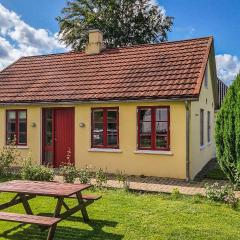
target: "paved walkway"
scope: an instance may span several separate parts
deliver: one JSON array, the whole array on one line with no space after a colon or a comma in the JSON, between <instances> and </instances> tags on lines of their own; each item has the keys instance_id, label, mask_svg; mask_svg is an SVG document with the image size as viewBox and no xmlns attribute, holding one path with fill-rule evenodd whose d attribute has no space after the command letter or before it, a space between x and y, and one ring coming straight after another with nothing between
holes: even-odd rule
<instances>
[{"instance_id":1,"label":"paved walkway","mask_svg":"<svg viewBox=\"0 0 240 240\"><path fill-rule=\"evenodd\" d=\"M154 192L171 193L174 189L178 189L181 194L190 195L194 195L198 194L205 195L205 190L204 186L207 184L211 185L212 184L216 182L216 181L217 180L213 180L207 179L200 182L186 182L185 180L173 179L164 178L148 177L129 176L128 179L128 183L129 189L133 190L150 192ZM123 184L118 181L112 176L110 176L108 181L107 182L106 186L108 187L117 188L123 188ZM226 181L217 181L220 185L226 184ZM56 177L56 180L61 181L62 181L62 177ZM240 192L236 192L237 195L240 199ZM93 184L95 183L95 179L92 179L91 182Z\"/></svg>"},{"instance_id":2,"label":"paved walkway","mask_svg":"<svg viewBox=\"0 0 240 240\"><path fill-rule=\"evenodd\" d=\"M189 195L193 195L200 194L205 195L205 190L204 186L207 184L212 184L216 181L207 180L200 182L186 182L185 180L173 179L163 178L147 177L143 178L135 176L134 177L130 177L128 180L129 188L132 190L145 191L149 192L153 192L172 193L173 189L178 189L181 194ZM118 188L122 188L123 184L113 179L109 180L108 179L107 185L111 187ZM224 184L223 180L220 184Z\"/></svg>"}]
</instances>

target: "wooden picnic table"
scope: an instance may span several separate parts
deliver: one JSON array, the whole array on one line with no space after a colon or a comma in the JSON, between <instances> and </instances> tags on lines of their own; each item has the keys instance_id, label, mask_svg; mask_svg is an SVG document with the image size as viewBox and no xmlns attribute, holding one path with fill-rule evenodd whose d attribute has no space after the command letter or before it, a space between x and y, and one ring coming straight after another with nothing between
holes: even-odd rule
<instances>
[{"instance_id":1,"label":"wooden picnic table","mask_svg":"<svg viewBox=\"0 0 240 240\"><path fill-rule=\"evenodd\" d=\"M27 214L21 214L4 212L0 212L0 220L25 223L28 224L35 224L39 225L42 229L47 227L49 230L47 240L52 240L56 231L57 223L65 219L79 211L81 211L83 218L84 222L87 222L89 219L86 207L91 204L96 200L102 197L100 196L82 195L82 191L87 189L91 187L91 185L83 184L74 184L51 182L27 181L17 180L1 183L0 184L0 192L16 193L16 195L10 202L4 203L0 205L0 211L15 205L22 203L25 210ZM42 196L53 197L57 199L57 201L54 213L52 217L47 217L34 215L28 201L38 196ZM77 203L75 207L70 208L65 201L63 201L67 198L73 198L77 199ZM62 212L62 207L65 207L65 212Z\"/></svg>"}]
</instances>

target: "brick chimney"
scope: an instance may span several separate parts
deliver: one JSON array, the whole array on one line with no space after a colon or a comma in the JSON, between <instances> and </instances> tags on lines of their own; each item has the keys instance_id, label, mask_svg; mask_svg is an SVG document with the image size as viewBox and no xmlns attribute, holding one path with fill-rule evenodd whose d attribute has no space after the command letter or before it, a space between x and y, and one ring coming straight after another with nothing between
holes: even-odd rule
<instances>
[{"instance_id":1,"label":"brick chimney","mask_svg":"<svg viewBox=\"0 0 240 240\"><path fill-rule=\"evenodd\" d=\"M85 50L86 54L90 55L99 54L103 48L103 35L101 31L97 29L94 29L89 31L89 41L87 45Z\"/></svg>"}]
</instances>

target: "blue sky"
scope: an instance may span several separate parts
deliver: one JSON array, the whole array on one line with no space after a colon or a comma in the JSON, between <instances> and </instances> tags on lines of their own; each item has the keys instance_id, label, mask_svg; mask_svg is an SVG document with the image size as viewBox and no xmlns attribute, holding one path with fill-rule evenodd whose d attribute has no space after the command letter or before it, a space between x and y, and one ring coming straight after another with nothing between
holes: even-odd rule
<instances>
[{"instance_id":1,"label":"blue sky","mask_svg":"<svg viewBox=\"0 0 240 240\"><path fill-rule=\"evenodd\" d=\"M169 41L213 35L215 39L215 48L218 71L218 74L228 85L240 69L240 48L239 44L240 34L240 29L239 25L240 21L240 0L189 0L152 0L166 10L166 14L175 17L174 26L171 33L169 33ZM64 46L59 43L55 34L58 32L58 25L54 17L59 15L61 10L65 5L66 0L0 0L0 68L4 67L22 55L30 55L65 51Z\"/></svg>"}]
</instances>

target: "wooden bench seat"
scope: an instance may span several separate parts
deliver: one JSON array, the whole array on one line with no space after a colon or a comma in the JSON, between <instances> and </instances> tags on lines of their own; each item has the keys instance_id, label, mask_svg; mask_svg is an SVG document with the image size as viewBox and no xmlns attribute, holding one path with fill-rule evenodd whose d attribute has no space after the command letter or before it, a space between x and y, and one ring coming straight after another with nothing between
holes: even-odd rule
<instances>
[{"instance_id":1,"label":"wooden bench seat","mask_svg":"<svg viewBox=\"0 0 240 240\"><path fill-rule=\"evenodd\" d=\"M50 227L57 223L61 220L60 218L48 217L43 216L29 215L14 213L4 212L0 212L0 220L8 221L12 222L16 222L28 224L33 224L48 227Z\"/></svg>"},{"instance_id":2,"label":"wooden bench seat","mask_svg":"<svg viewBox=\"0 0 240 240\"><path fill-rule=\"evenodd\" d=\"M102 196L90 195L82 195L83 200L89 201L90 200L94 201L98 200L102 198ZM77 198L76 195L76 194L69 196L69 198Z\"/></svg>"}]
</instances>

